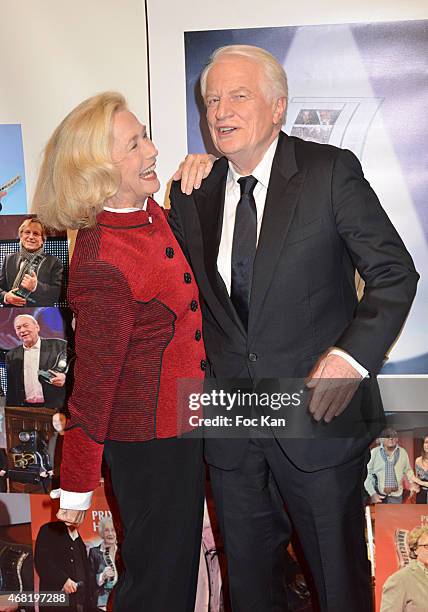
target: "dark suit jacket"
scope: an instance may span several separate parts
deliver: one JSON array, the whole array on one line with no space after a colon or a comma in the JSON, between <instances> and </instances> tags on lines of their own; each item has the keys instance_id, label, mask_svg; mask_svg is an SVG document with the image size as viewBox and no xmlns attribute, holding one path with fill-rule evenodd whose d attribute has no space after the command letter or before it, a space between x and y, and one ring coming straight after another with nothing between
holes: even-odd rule
<instances>
[{"instance_id":1,"label":"dark suit jacket","mask_svg":"<svg viewBox=\"0 0 428 612\"><path fill-rule=\"evenodd\" d=\"M55 256L51 255L47 255L36 272L38 281L36 290L29 296L36 302L29 304L31 306L51 306L59 301L61 292L63 275L63 266L60 260ZM7 255L4 259L0 274L0 301L4 305L4 297L5 293L11 290L19 268L20 255L19 252Z\"/></svg>"},{"instance_id":2,"label":"dark suit jacket","mask_svg":"<svg viewBox=\"0 0 428 612\"><path fill-rule=\"evenodd\" d=\"M378 372L392 343L401 329L414 296L418 277L411 258L363 174L358 160L351 152L331 146L308 142L281 133L273 162L254 268L248 328L247 334L230 301L216 265L222 226L225 188L228 166L226 158L219 159L199 190L188 196L182 194L177 183L172 185L170 223L192 267L203 298L204 334L210 375L219 378L243 377L252 379L306 377L319 356L331 346L342 348L373 374ZM354 416L363 425L358 439L346 437L332 441L325 438L326 425L314 423L306 410L290 411L290 429L296 437L278 439L284 451L299 468L309 471L340 464L362 453L371 439L383 425L383 412L376 380L372 377L361 385L353 403ZM246 440L206 440L206 456L209 463L229 469L237 465L246 447ZM364 298L358 303L354 280L356 268L365 281Z\"/></svg>"},{"instance_id":3,"label":"dark suit jacket","mask_svg":"<svg viewBox=\"0 0 428 612\"><path fill-rule=\"evenodd\" d=\"M40 579L39 591L60 591L68 578L78 581L75 571L77 561L82 561L85 575L86 601L89 603L93 577L91 571L85 545L80 536L75 540L70 539L66 525L60 520L42 525L36 538L34 559L36 570ZM77 596L73 594L70 598L70 609L74 609L74 605ZM89 611L89 604L84 609Z\"/></svg>"},{"instance_id":4,"label":"dark suit jacket","mask_svg":"<svg viewBox=\"0 0 428 612\"><path fill-rule=\"evenodd\" d=\"M22 345L9 351L6 355L7 389L6 396L6 406L21 406L25 405L25 394L23 368L24 350ZM67 349L67 341L60 339L45 339L41 338L41 343L39 369L48 370L53 368L59 354ZM49 408L60 408L64 405L66 389L66 386L58 387L42 382L43 393L45 400L45 406Z\"/></svg>"}]
</instances>

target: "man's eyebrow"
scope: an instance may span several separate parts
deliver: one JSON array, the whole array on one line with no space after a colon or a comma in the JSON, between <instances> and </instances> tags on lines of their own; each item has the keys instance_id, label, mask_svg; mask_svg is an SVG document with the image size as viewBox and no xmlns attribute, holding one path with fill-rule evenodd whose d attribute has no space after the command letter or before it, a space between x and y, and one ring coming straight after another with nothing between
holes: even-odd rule
<instances>
[{"instance_id":1,"label":"man's eyebrow","mask_svg":"<svg viewBox=\"0 0 428 612\"><path fill-rule=\"evenodd\" d=\"M252 90L245 86L240 86L242 87L238 87L229 92L229 93L234 94L241 92L245 92L252 93Z\"/></svg>"}]
</instances>

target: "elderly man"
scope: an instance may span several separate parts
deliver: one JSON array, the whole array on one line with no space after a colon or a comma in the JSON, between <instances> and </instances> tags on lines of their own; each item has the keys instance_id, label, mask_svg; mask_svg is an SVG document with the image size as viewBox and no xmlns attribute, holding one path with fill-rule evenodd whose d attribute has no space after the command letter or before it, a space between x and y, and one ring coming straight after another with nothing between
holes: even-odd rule
<instances>
[{"instance_id":1,"label":"elderly man","mask_svg":"<svg viewBox=\"0 0 428 612\"><path fill-rule=\"evenodd\" d=\"M18 231L20 242L20 248L18 252L6 255L4 259L0 274L0 300L3 305L18 307L29 306L52 306L59 300L61 291L63 272L62 262L55 256L44 253L44 244L46 240L46 230L37 218L28 218L21 224Z\"/></svg>"},{"instance_id":2,"label":"elderly man","mask_svg":"<svg viewBox=\"0 0 428 612\"><path fill-rule=\"evenodd\" d=\"M419 491L419 486L414 483L414 473L406 450L398 445L398 435L396 431L392 429L386 429L382 434L379 440L381 444L371 450L370 460L367 467L367 477L364 484L366 490L370 497L371 503L379 503L398 504L402 503L403 497L403 480L405 476L409 483L412 494Z\"/></svg>"},{"instance_id":3,"label":"elderly man","mask_svg":"<svg viewBox=\"0 0 428 612\"><path fill-rule=\"evenodd\" d=\"M40 327L36 319L32 315L25 314L16 316L14 323L14 327L17 337L22 341L22 345L9 351L6 356L7 385L6 400L6 406L44 406L50 408L61 408L65 400L65 392L67 349L67 341L60 339L44 339L39 336ZM42 370L44 375L40 376Z\"/></svg>"},{"instance_id":4,"label":"elderly man","mask_svg":"<svg viewBox=\"0 0 428 612\"><path fill-rule=\"evenodd\" d=\"M409 535L409 544L411 560L408 565L400 569L389 577L386 581L383 587L380 612L425 612L427 608L428 594L428 526L420 526L413 529Z\"/></svg>"},{"instance_id":5,"label":"elderly man","mask_svg":"<svg viewBox=\"0 0 428 612\"><path fill-rule=\"evenodd\" d=\"M205 452L227 556L231 598L234 611L280 612L287 609L283 575L284 546L288 543L293 523L313 575L321 611L360 612L373 608L364 531L362 487L368 445L383 425L383 413L375 377L402 326L414 297L418 276L410 256L367 181L355 156L349 151L292 138L281 132L287 101L287 83L283 68L269 53L256 47L236 45L216 50L200 78L211 137L222 156L200 188L191 197L181 194L177 183L172 186L170 223L190 262L203 297L204 335L208 361L202 365L211 377L249 379L251 385L262 379L305 378L312 395L309 407L290 413L290 426L297 438L285 437L274 428L233 439L206 439ZM365 433L359 437L325 438L330 422L343 412L354 415ZM354 281L356 267L365 281L365 295L359 304Z\"/></svg>"}]
</instances>

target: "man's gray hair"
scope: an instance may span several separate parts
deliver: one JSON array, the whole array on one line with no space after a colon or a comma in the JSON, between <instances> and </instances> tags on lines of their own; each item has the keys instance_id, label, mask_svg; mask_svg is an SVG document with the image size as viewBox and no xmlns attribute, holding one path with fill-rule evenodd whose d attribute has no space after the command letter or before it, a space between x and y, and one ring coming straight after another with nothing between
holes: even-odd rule
<instances>
[{"instance_id":1,"label":"man's gray hair","mask_svg":"<svg viewBox=\"0 0 428 612\"><path fill-rule=\"evenodd\" d=\"M36 318L29 314L23 313L22 314L18 314L14 319L14 325L15 327L15 322L20 318L27 317L25 318L30 318L34 323L38 324L38 322Z\"/></svg>"},{"instance_id":2,"label":"man's gray hair","mask_svg":"<svg viewBox=\"0 0 428 612\"><path fill-rule=\"evenodd\" d=\"M263 48L249 45L231 45L217 48L211 56L208 63L205 67L201 74L200 83L202 96L205 100L207 77L209 72L215 63L226 56L238 56L247 58L259 63L263 68L266 78L266 83L268 90L264 93L273 98L280 98L284 97L288 100L288 90L287 77L284 69L275 57Z\"/></svg>"}]
</instances>

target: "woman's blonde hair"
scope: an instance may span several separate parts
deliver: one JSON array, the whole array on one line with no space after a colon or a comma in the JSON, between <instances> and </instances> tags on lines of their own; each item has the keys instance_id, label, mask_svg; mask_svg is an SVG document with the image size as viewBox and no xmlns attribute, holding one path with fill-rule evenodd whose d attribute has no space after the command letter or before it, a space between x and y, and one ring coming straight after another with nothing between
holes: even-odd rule
<instances>
[{"instance_id":1,"label":"woman's blonde hair","mask_svg":"<svg viewBox=\"0 0 428 612\"><path fill-rule=\"evenodd\" d=\"M120 174L113 164L111 156L112 134L112 122L114 113L120 110L127 110L126 99L118 92L105 92L85 100L69 113L54 132L46 146L36 186L32 208L45 226L61 230L92 226L95 222L96 216L106 201L117 192L120 182Z\"/></svg>"}]
</instances>

